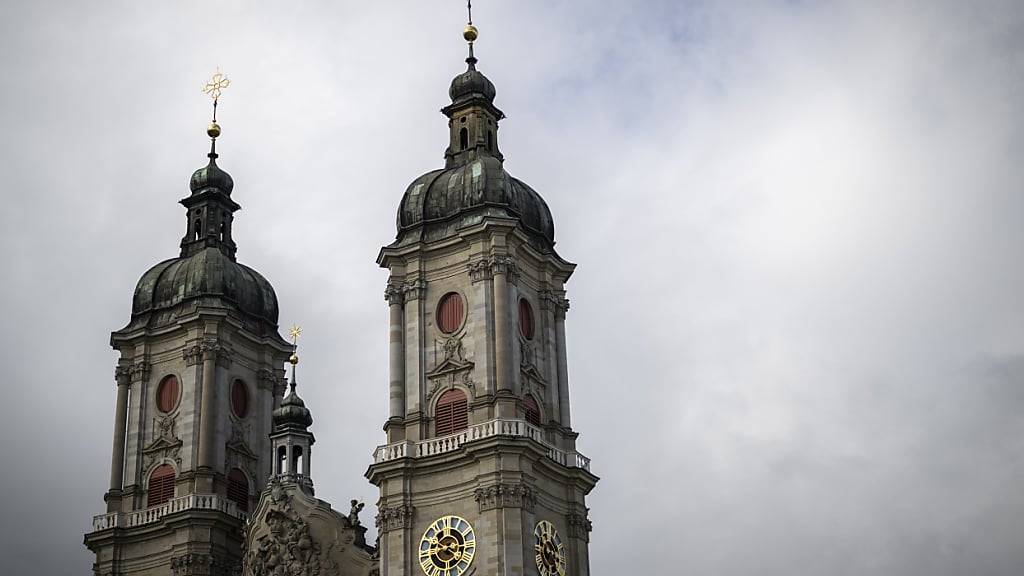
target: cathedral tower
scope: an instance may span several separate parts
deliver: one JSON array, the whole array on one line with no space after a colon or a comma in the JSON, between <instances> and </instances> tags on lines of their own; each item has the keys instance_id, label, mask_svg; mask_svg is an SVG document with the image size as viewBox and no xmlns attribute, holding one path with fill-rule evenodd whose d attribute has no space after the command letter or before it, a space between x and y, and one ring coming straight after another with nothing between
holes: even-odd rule
<instances>
[{"instance_id":1,"label":"cathedral tower","mask_svg":"<svg viewBox=\"0 0 1024 576\"><path fill-rule=\"evenodd\" d=\"M232 199L233 179L217 165L215 144L221 128L216 124L216 98L227 80L219 75L214 77L214 121L207 130L212 140L208 164L191 175L191 194L181 201L187 213L179 257L159 262L142 276L135 289L130 323L111 335L111 345L121 354L115 372L117 390L110 484L105 495L108 512L94 518L93 531L85 535L85 544L96 554L95 575L228 575L240 565L241 525L271 472L271 421L285 387L283 366L293 347L278 334L278 303L273 288L258 272L237 262L232 218L240 206Z\"/></svg>"},{"instance_id":2,"label":"cathedral tower","mask_svg":"<svg viewBox=\"0 0 1024 576\"><path fill-rule=\"evenodd\" d=\"M405 192L399 207L397 240L382 249L377 263L391 272L385 295L389 306L390 412L385 427L388 443L378 448L366 476L380 489L378 524L382 576L541 575L588 576L589 522L585 498L599 479L590 472L590 461L575 450L576 432L571 428L565 332L566 299L563 287L575 268L554 251L554 224L547 205L537 192L504 170L497 129L504 115L495 105L495 85L478 70L472 47L478 33L471 20L463 35L469 43L468 69L451 81L450 102L443 110L450 128L444 167L415 179Z\"/></svg>"}]
</instances>

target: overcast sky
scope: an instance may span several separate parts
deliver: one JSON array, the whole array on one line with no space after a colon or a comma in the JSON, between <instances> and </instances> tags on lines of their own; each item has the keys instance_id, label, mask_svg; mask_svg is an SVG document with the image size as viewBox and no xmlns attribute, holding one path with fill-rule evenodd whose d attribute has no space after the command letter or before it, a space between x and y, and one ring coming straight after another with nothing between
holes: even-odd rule
<instances>
[{"instance_id":1,"label":"overcast sky","mask_svg":"<svg viewBox=\"0 0 1024 576\"><path fill-rule=\"evenodd\" d=\"M539 191L553 210L559 254L580 265L569 287L568 339L574 425L601 481L590 497L594 575L1020 575L1024 570L1024 162L1024 6L1019 1L751 2L480 0L474 8L481 68L497 85L507 170ZM177 254L188 178L205 160L209 103L199 89L218 64L233 81L221 104L220 165L234 176L239 260L261 271L277 289L283 325L304 325L301 391L315 417L314 479L320 496L346 511L349 498L366 500L370 519L376 492L363 476L387 413L386 273L374 264L378 249L393 240L395 209L408 182L442 163L448 83L465 67L460 0L381 2L3 2L0 8L0 272L0 355L8 368L0 428L0 556L9 574L86 574L93 558L80 542L93 514L103 513L115 397L109 333L127 324L135 281L154 263Z\"/></svg>"}]
</instances>

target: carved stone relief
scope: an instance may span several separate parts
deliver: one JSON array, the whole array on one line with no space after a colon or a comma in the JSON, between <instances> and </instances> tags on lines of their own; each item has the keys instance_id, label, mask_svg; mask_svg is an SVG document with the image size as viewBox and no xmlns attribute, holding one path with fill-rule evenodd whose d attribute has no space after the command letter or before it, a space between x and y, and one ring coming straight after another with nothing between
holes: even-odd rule
<instances>
[{"instance_id":1,"label":"carved stone relief","mask_svg":"<svg viewBox=\"0 0 1024 576\"><path fill-rule=\"evenodd\" d=\"M471 378L474 363L465 359L462 336L446 338L442 341L435 340L435 367L426 374L430 387L428 393L428 399L432 399L439 391L455 388L458 383L468 389L471 397L475 398L475 383ZM442 358L438 362L438 352Z\"/></svg>"},{"instance_id":2,"label":"carved stone relief","mask_svg":"<svg viewBox=\"0 0 1024 576\"><path fill-rule=\"evenodd\" d=\"M244 469L248 474L250 478L256 478L255 465L258 460L258 456L249 446L247 441L251 431L251 425L240 421L232 415L231 420L231 436L226 444L224 468L225 473L236 467Z\"/></svg>"},{"instance_id":3,"label":"carved stone relief","mask_svg":"<svg viewBox=\"0 0 1024 576\"><path fill-rule=\"evenodd\" d=\"M474 498L478 504L479 512L508 507L523 508L530 512L534 511L536 502L536 491L531 487L524 484L499 484L478 488L474 492Z\"/></svg>"},{"instance_id":4,"label":"carved stone relief","mask_svg":"<svg viewBox=\"0 0 1024 576\"><path fill-rule=\"evenodd\" d=\"M381 508L375 520L375 524L380 533L384 533L392 530L409 528L412 526L414 511L413 505L403 504L401 505Z\"/></svg>"},{"instance_id":5,"label":"carved stone relief","mask_svg":"<svg viewBox=\"0 0 1024 576\"><path fill-rule=\"evenodd\" d=\"M584 509L584 514L574 513L567 514L567 521L569 537L573 537L582 539L588 543L592 529L592 523L587 516L590 509Z\"/></svg>"},{"instance_id":6,"label":"carved stone relief","mask_svg":"<svg viewBox=\"0 0 1024 576\"><path fill-rule=\"evenodd\" d=\"M182 440L175 435L176 418L172 416L156 417L153 422L154 438L143 450L143 466L147 471L156 464L165 460L173 460L180 468L181 464L181 456Z\"/></svg>"},{"instance_id":7,"label":"carved stone relief","mask_svg":"<svg viewBox=\"0 0 1024 576\"><path fill-rule=\"evenodd\" d=\"M272 483L269 508L262 520L268 530L253 543L250 543L244 557L243 573L264 576L315 576L321 574L321 546L312 537L309 526L305 520L292 509L290 495L277 483Z\"/></svg>"}]
</instances>

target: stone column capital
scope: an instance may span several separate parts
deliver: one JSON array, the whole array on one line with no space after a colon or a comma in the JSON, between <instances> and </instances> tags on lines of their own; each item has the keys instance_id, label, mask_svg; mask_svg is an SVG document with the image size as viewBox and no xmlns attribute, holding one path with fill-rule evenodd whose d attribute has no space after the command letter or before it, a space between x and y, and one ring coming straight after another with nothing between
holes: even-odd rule
<instances>
[{"instance_id":1,"label":"stone column capital","mask_svg":"<svg viewBox=\"0 0 1024 576\"><path fill-rule=\"evenodd\" d=\"M493 278L493 269L490 261L486 259L482 259L469 263L467 266L472 282L477 282Z\"/></svg>"},{"instance_id":2,"label":"stone column capital","mask_svg":"<svg viewBox=\"0 0 1024 576\"><path fill-rule=\"evenodd\" d=\"M384 298L388 302L389 306L403 305L405 300L405 292L404 288L401 284L394 282L389 282L386 287L384 294Z\"/></svg>"},{"instance_id":3,"label":"stone column capital","mask_svg":"<svg viewBox=\"0 0 1024 576\"><path fill-rule=\"evenodd\" d=\"M149 374L151 367L150 363L144 360L141 360L130 367L130 377L133 382L141 382L146 380Z\"/></svg>"},{"instance_id":4,"label":"stone column capital","mask_svg":"<svg viewBox=\"0 0 1024 576\"><path fill-rule=\"evenodd\" d=\"M115 375L114 373L115 380L118 386L126 386L130 384L132 372L130 365L119 365L115 367Z\"/></svg>"},{"instance_id":5,"label":"stone column capital","mask_svg":"<svg viewBox=\"0 0 1024 576\"><path fill-rule=\"evenodd\" d=\"M426 292L426 282L422 279L416 279L405 283L403 287L404 299L407 302L414 301L423 298Z\"/></svg>"}]
</instances>

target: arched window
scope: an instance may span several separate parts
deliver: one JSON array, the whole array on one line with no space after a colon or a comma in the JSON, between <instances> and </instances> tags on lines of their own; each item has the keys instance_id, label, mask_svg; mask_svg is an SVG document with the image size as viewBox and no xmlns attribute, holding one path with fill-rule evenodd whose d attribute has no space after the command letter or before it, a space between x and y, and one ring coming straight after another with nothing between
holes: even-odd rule
<instances>
[{"instance_id":1,"label":"arched window","mask_svg":"<svg viewBox=\"0 0 1024 576\"><path fill-rule=\"evenodd\" d=\"M243 381L237 379L232 383L231 394L231 408L234 415L239 418L246 418L248 411L249 403L247 387Z\"/></svg>"},{"instance_id":2,"label":"arched window","mask_svg":"<svg viewBox=\"0 0 1024 576\"><path fill-rule=\"evenodd\" d=\"M239 510L243 512L247 512L249 503L249 482L247 477L239 468L234 468L228 475L227 497L231 501L235 502Z\"/></svg>"},{"instance_id":3,"label":"arched window","mask_svg":"<svg viewBox=\"0 0 1024 576\"><path fill-rule=\"evenodd\" d=\"M280 446L277 453L276 466L277 474L284 474L286 471L285 467L286 463L287 455L287 448L284 446Z\"/></svg>"},{"instance_id":4,"label":"arched window","mask_svg":"<svg viewBox=\"0 0 1024 576\"><path fill-rule=\"evenodd\" d=\"M494 152L493 151L493 133L492 131L488 131L487 146L488 151Z\"/></svg>"},{"instance_id":5,"label":"arched window","mask_svg":"<svg viewBox=\"0 0 1024 576\"><path fill-rule=\"evenodd\" d=\"M303 460L305 456L303 453L303 448L300 446L292 446L292 460L289 472L293 474L303 474Z\"/></svg>"},{"instance_id":6,"label":"arched window","mask_svg":"<svg viewBox=\"0 0 1024 576\"><path fill-rule=\"evenodd\" d=\"M460 295L454 292L449 292L440 300L437 310L437 324L440 330L444 333L449 334L456 331L462 325L464 314L464 308L463 301Z\"/></svg>"},{"instance_id":7,"label":"arched window","mask_svg":"<svg viewBox=\"0 0 1024 576\"><path fill-rule=\"evenodd\" d=\"M536 426L540 426L540 409L538 404L532 395L526 395L523 402L525 413L525 418L528 423Z\"/></svg>"},{"instance_id":8,"label":"arched window","mask_svg":"<svg viewBox=\"0 0 1024 576\"><path fill-rule=\"evenodd\" d=\"M194 223L194 235L196 240L200 239L201 235L201 224L200 220L196 219Z\"/></svg>"},{"instance_id":9,"label":"arched window","mask_svg":"<svg viewBox=\"0 0 1024 576\"><path fill-rule=\"evenodd\" d=\"M168 375L162 379L157 389L156 403L159 411L165 413L169 412L177 406L180 390L178 379L173 375Z\"/></svg>"},{"instance_id":10,"label":"arched window","mask_svg":"<svg viewBox=\"0 0 1024 576\"><path fill-rule=\"evenodd\" d=\"M147 507L157 506L166 503L174 497L175 485L175 473L173 467L167 464L159 465L152 473L149 482L147 498Z\"/></svg>"},{"instance_id":11,"label":"arched window","mask_svg":"<svg viewBox=\"0 0 1024 576\"><path fill-rule=\"evenodd\" d=\"M521 335L530 341L534 335L534 319L532 307L524 297L519 300L519 308L518 312L519 316L519 326Z\"/></svg>"},{"instance_id":12,"label":"arched window","mask_svg":"<svg viewBox=\"0 0 1024 576\"><path fill-rule=\"evenodd\" d=\"M453 389L444 393L438 401L435 412L435 429L437 437L454 433L468 428L468 404L466 396L461 390Z\"/></svg>"},{"instance_id":13,"label":"arched window","mask_svg":"<svg viewBox=\"0 0 1024 576\"><path fill-rule=\"evenodd\" d=\"M460 150L466 150L468 147L468 129L464 127L460 129Z\"/></svg>"}]
</instances>

